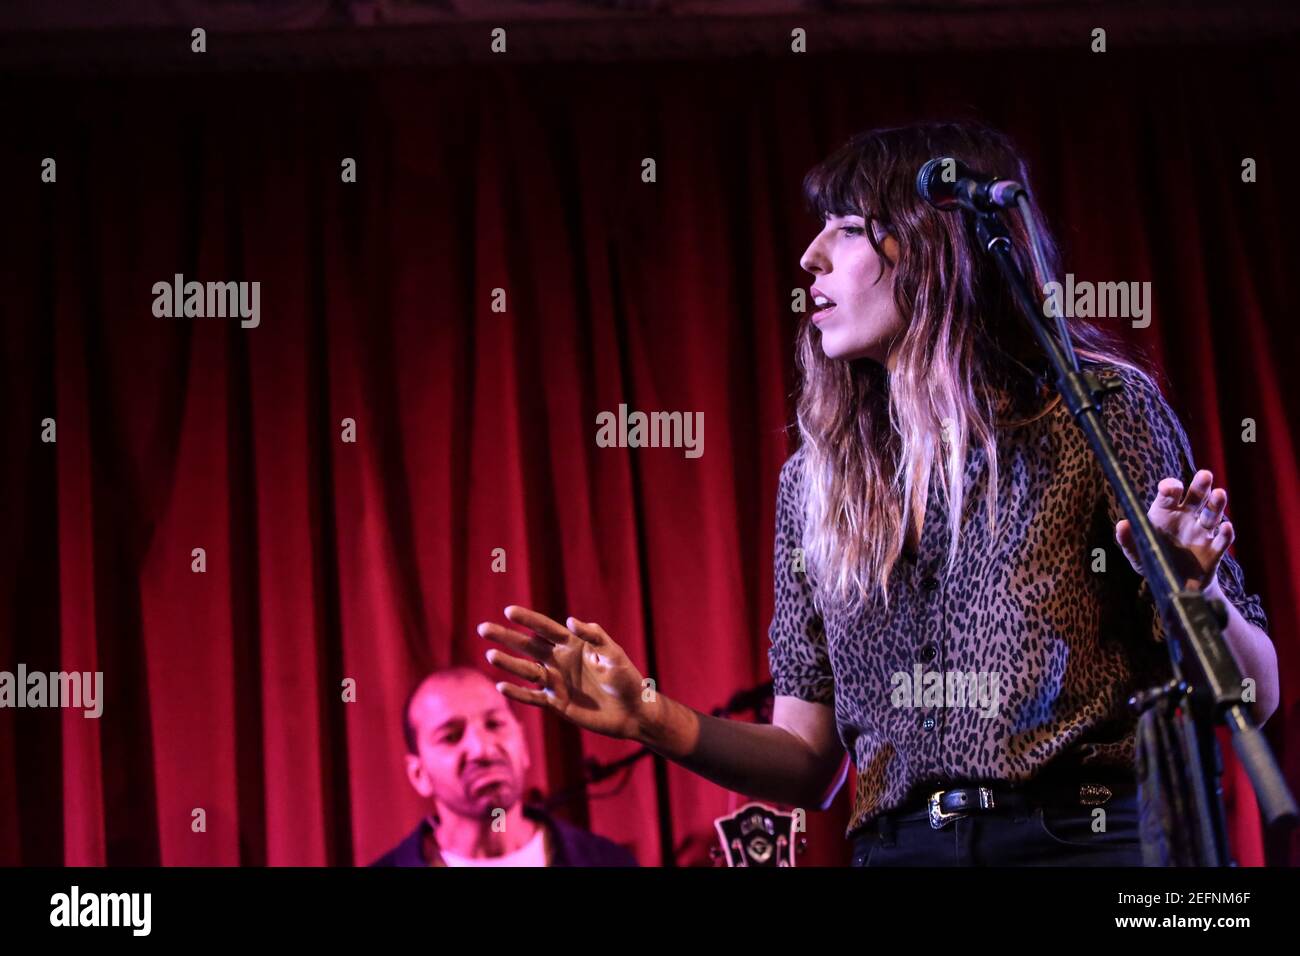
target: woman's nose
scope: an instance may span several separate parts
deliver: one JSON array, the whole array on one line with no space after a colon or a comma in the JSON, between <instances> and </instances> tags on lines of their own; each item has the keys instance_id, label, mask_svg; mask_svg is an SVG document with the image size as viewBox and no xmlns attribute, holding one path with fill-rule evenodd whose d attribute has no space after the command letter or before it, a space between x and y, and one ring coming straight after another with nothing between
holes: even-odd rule
<instances>
[{"instance_id":1,"label":"woman's nose","mask_svg":"<svg viewBox=\"0 0 1300 956\"><path fill-rule=\"evenodd\" d=\"M800 262L800 266L806 271L815 275L819 275L826 271L825 261L818 248L815 241L805 251L801 257Z\"/></svg>"}]
</instances>

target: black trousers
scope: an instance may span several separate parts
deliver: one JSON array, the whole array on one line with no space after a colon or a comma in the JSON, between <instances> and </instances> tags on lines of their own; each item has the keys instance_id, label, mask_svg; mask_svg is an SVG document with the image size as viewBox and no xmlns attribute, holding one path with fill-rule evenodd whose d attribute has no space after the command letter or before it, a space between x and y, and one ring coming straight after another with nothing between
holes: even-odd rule
<instances>
[{"instance_id":1,"label":"black trousers","mask_svg":"<svg viewBox=\"0 0 1300 956\"><path fill-rule=\"evenodd\" d=\"M916 812L881 816L852 836L852 866L1037 866L1122 867L1143 865L1138 828L1136 792L1115 793L1102 807L1105 817L1095 816L1092 807L1056 804L1036 806L1017 813L978 813L955 820L940 829L933 829L928 819Z\"/></svg>"}]
</instances>

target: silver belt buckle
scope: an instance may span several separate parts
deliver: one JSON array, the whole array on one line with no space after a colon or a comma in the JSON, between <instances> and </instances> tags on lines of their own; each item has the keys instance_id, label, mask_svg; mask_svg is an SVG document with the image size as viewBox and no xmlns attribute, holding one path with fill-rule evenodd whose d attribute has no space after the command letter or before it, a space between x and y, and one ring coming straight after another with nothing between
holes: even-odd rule
<instances>
[{"instance_id":1,"label":"silver belt buckle","mask_svg":"<svg viewBox=\"0 0 1300 956\"><path fill-rule=\"evenodd\" d=\"M941 829L953 820L967 816L970 811L964 810L946 812L941 809L941 799L946 790L941 790L931 794L928 799L928 810L930 826L934 829ZM994 807L994 802L992 790L986 787L977 787L980 808L986 809Z\"/></svg>"}]
</instances>

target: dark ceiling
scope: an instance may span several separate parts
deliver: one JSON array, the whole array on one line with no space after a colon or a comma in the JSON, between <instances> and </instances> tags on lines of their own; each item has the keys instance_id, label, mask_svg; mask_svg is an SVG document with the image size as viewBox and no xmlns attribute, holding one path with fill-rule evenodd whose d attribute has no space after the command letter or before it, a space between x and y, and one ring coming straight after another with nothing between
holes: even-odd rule
<instances>
[{"instance_id":1,"label":"dark ceiling","mask_svg":"<svg viewBox=\"0 0 1300 956\"><path fill-rule=\"evenodd\" d=\"M17 68L83 71L104 69L187 70L201 66L190 50L190 30L201 26L208 34L205 70L490 60L492 29L505 27L511 60L606 60L787 55L795 28L806 30L807 52L1055 48L1087 45L1095 27L1106 29L1109 44L1127 47L1291 43L1300 35L1300 3L1295 0L1184 0L1180 2L1079 2L1075 0L953 0L923 3L894 0L121 0L8 0L0 6L0 65Z\"/></svg>"}]
</instances>

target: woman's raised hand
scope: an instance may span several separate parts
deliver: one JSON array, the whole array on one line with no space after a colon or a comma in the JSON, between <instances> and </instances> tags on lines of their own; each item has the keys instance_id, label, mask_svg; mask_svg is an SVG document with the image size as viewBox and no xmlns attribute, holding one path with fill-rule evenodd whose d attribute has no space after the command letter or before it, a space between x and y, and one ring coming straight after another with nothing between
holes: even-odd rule
<instances>
[{"instance_id":1,"label":"woman's raised hand","mask_svg":"<svg viewBox=\"0 0 1300 956\"><path fill-rule=\"evenodd\" d=\"M481 623L477 629L479 635L500 644L521 656L513 656L494 648L486 653L487 660L496 667L536 686L522 687L505 681L496 685L502 695L519 702L551 710L583 728L615 738L635 738L640 730L645 690L642 676L620 646L597 624L583 622L569 616L566 627L536 611L512 605L505 609L506 619L532 632L526 633L490 622Z\"/></svg>"},{"instance_id":2,"label":"woman's raised hand","mask_svg":"<svg viewBox=\"0 0 1300 956\"><path fill-rule=\"evenodd\" d=\"M1158 534L1165 539L1183 586L1213 593L1219 561L1235 539L1234 527L1224 516L1228 498L1226 490L1214 487L1212 472L1203 469L1197 472L1186 489L1178 478L1168 477L1159 482L1156 497L1147 514ZM1143 574L1132 528L1126 518L1116 524L1116 539L1135 570Z\"/></svg>"}]
</instances>

